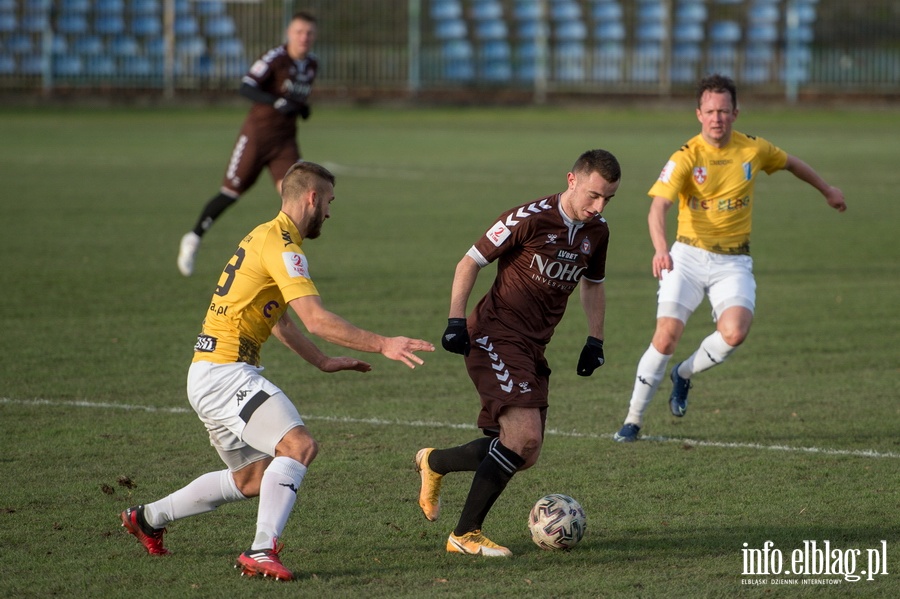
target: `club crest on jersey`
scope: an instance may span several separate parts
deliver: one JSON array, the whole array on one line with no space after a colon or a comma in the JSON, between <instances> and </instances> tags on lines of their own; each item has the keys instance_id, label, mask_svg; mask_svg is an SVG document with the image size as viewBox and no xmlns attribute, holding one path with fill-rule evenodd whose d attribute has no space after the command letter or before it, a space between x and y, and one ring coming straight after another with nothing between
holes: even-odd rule
<instances>
[{"instance_id":1,"label":"club crest on jersey","mask_svg":"<svg viewBox=\"0 0 900 599\"><path fill-rule=\"evenodd\" d=\"M486 236L495 247L499 247L511 234L510 230L502 221L498 221L486 234Z\"/></svg>"},{"instance_id":2,"label":"club crest on jersey","mask_svg":"<svg viewBox=\"0 0 900 599\"><path fill-rule=\"evenodd\" d=\"M581 241L580 249L583 254L588 255L591 253L591 244L588 238L586 236L582 242Z\"/></svg>"},{"instance_id":3,"label":"club crest on jersey","mask_svg":"<svg viewBox=\"0 0 900 599\"><path fill-rule=\"evenodd\" d=\"M708 177L708 173L705 167L694 167L693 172L693 177L698 185L702 185L706 181Z\"/></svg>"},{"instance_id":4,"label":"club crest on jersey","mask_svg":"<svg viewBox=\"0 0 900 599\"><path fill-rule=\"evenodd\" d=\"M305 255L294 252L283 252L282 255L287 273L291 278L298 278L298 277L310 279L307 260Z\"/></svg>"}]
</instances>

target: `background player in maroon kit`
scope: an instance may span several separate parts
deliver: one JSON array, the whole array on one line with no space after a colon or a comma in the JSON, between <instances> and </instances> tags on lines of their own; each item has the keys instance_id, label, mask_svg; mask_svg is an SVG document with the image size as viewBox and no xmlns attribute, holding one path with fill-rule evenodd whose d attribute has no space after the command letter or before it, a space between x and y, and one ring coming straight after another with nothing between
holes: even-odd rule
<instances>
[{"instance_id":1,"label":"background player in maroon kit","mask_svg":"<svg viewBox=\"0 0 900 599\"><path fill-rule=\"evenodd\" d=\"M315 16L305 12L294 14L286 30L286 43L269 50L253 64L243 78L239 93L254 102L243 124L232 152L219 193L205 205L193 230L182 236L177 262L179 270L186 277L193 273L195 259L202 237L218 217L254 184L264 167L268 167L279 194L282 179L289 168L300 159L300 151L296 139L296 120L298 116L305 120L310 116L308 97L318 69L317 57L311 51L316 38L317 29Z\"/></svg>"},{"instance_id":2,"label":"background player in maroon kit","mask_svg":"<svg viewBox=\"0 0 900 599\"><path fill-rule=\"evenodd\" d=\"M480 532L487 514L514 474L535 464L541 449L548 402L549 367L543 352L565 311L568 298L581 280L580 298L587 317L588 337L578 362L577 374L589 377L604 361L603 349L605 306L604 278L609 232L601 213L618 188L621 172L617 159L604 149L582 153L567 176L567 190L505 211L497 222L473 245L457 265L452 287L448 326L441 340L445 350L465 355L466 368L479 393L482 407L477 423L486 436L450 449L423 448L414 459L422 481L419 503L427 519L435 521L439 514L442 477L449 472L475 471L472 485L457 525L448 540L446 551L485 556L509 556L510 550L489 540ZM466 320L467 302L481 268L497 260L497 276L491 289Z\"/></svg>"}]
</instances>

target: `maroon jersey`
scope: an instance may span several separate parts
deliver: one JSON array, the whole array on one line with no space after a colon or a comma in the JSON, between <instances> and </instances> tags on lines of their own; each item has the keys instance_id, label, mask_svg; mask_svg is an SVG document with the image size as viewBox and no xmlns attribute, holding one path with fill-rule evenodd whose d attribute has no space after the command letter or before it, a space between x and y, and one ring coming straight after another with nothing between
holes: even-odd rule
<instances>
[{"instance_id":1,"label":"maroon jersey","mask_svg":"<svg viewBox=\"0 0 900 599\"><path fill-rule=\"evenodd\" d=\"M472 247L467 254L481 266L497 260L497 273L493 286L475 308L470 318L471 330L498 338L512 339L524 337L538 344L546 345L564 314L569 296L583 277L596 282L604 281L609 232L606 221L600 215L585 223L573 221L564 215L558 194L516 207L501 214L500 219Z\"/></svg>"},{"instance_id":2,"label":"maroon jersey","mask_svg":"<svg viewBox=\"0 0 900 599\"><path fill-rule=\"evenodd\" d=\"M273 95L306 104L318 69L317 57L310 52L304 59L295 61L287 53L286 44L271 49L256 61L242 79L242 83L254 86ZM273 106L254 102L244 124L252 126L261 134L273 133L283 138L294 138L296 134L296 117L282 115Z\"/></svg>"}]
</instances>

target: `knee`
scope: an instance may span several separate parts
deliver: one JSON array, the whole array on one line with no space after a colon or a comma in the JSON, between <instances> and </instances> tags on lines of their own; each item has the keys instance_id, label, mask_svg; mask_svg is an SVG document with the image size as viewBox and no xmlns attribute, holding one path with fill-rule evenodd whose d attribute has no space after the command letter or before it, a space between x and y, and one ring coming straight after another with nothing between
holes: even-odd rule
<instances>
[{"instance_id":1,"label":"knee","mask_svg":"<svg viewBox=\"0 0 900 599\"><path fill-rule=\"evenodd\" d=\"M308 467L318 454L318 444L314 438L302 426L291 429L281 440L275 447L275 457L284 456L289 457Z\"/></svg>"},{"instance_id":2,"label":"knee","mask_svg":"<svg viewBox=\"0 0 900 599\"><path fill-rule=\"evenodd\" d=\"M526 462L519 468L519 471L526 470L528 469L537 463L541 451L542 441L540 437L530 437L525 439L519 454Z\"/></svg>"},{"instance_id":3,"label":"knee","mask_svg":"<svg viewBox=\"0 0 900 599\"><path fill-rule=\"evenodd\" d=\"M744 326L739 323L734 323L730 325L726 324L726 325L717 327L722 338L725 343L732 347L736 347L742 344L746 339L749 333L749 326Z\"/></svg>"}]
</instances>

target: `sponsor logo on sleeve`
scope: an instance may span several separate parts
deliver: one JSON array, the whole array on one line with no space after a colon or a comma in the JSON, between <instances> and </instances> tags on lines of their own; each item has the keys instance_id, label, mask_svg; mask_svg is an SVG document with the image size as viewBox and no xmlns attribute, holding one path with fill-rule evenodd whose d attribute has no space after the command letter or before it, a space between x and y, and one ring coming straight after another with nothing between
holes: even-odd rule
<instances>
[{"instance_id":1,"label":"sponsor logo on sleeve","mask_svg":"<svg viewBox=\"0 0 900 599\"><path fill-rule=\"evenodd\" d=\"M259 78L263 76L267 72L268 68L268 63L260 59L253 64L250 69L250 73L255 77Z\"/></svg>"},{"instance_id":2,"label":"sponsor logo on sleeve","mask_svg":"<svg viewBox=\"0 0 900 599\"><path fill-rule=\"evenodd\" d=\"M294 278L300 277L310 279L307 259L305 255L295 252L283 252L282 255L288 276Z\"/></svg>"},{"instance_id":3,"label":"sponsor logo on sleeve","mask_svg":"<svg viewBox=\"0 0 900 599\"><path fill-rule=\"evenodd\" d=\"M202 334L197 337L198 338L194 348L198 352L208 352L210 353L215 351L217 344L217 338Z\"/></svg>"},{"instance_id":4,"label":"sponsor logo on sleeve","mask_svg":"<svg viewBox=\"0 0 900 599\"><path fill-rule=\"evenodd\" d=\"M670 160L666 164L662 170L659 176L659 181L665 183L669 182L672 174L676 165L675 162Z\"/></svg>"},{"instance_id":5,"label":"sponsor logo on sleeve","mask_svg":"<svg viewBox=\"0 0 900 599\"><path fill-rule=\"evenodd\" d=\"M511 232L509 228L501 221L498 221L486 234L486 236L491 243L496 247L498 247L510 236Z\"/></svg>"}]
</instances>

